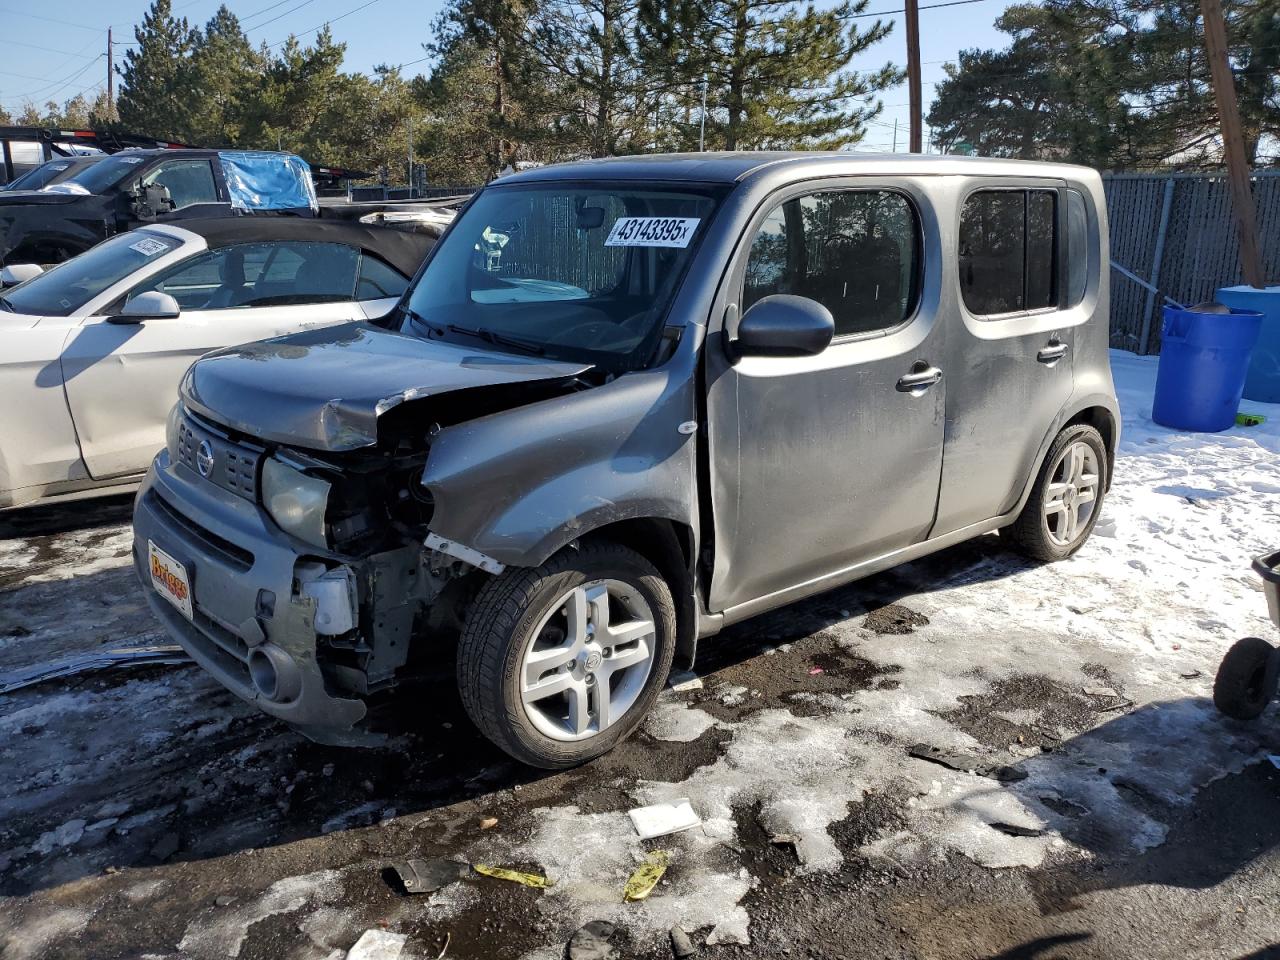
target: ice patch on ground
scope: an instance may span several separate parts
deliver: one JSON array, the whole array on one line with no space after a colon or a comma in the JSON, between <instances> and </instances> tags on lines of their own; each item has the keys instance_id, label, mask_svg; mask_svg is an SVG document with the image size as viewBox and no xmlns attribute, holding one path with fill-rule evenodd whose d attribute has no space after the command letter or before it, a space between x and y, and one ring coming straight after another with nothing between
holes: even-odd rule
<instances>
[{"instance_id":1,"label":"ice patch on ground","mask_svg":"<svg viewBox=\"0 0 1280 960\"><path fill-rule=\"evenodd\" d=\"M189 924L179 945L180 950L199 960L238 956L250 929L253 925L271 916L294 912L310 906L331 904L342 895L341 874L333 869L308 874L285 878L274 883L261 895L241 905L234 905L213 916L200 916Z\"/></svg>"},{"instance_id":2,"label":"ice patch on ground","mask_svg":"<svg viewBox=\"0 0 1280 960\"><path fill-rule=\"evenodd\" d=\"M535 826L530 837L512 847L501 837L488 838L470 855L474 862L492 862L485 857L538 864L555 885L545 891L538 905L566 942L574 930L591 919L606 919L636 931L647 930L658 936L678 923L688 929L711 927L722 943L746 943L749 918L739 903L751 888L752 879L739 865L737 853L697 828L642 844L625 812L583 814L575 805L533 811ZM660 885L645 902L623 904L621 895L627 879L650 849L668 849L672 862Z\"/></svg>"},{"instance_id":3,"label":"ice patch on ground","mask_svg":"<svg viewBox=\"0 0 1280 960\"><path fill-rule=\"evenodd\" d=\"M719 721L701 709L678 701L662 700L656 704L644 727L646 733L658 740L685 743L692 742L698 739L709 729L722 725Z\"/></svg>"},{"instance_id":4,"label":"ice patch on ground","mask_svg":"<svg viewBox=\"0 0 1280 960\"><path fill-rule=\"evenodd\" d=\"M33 960L46 955L46 949L58 941L67 939L80 933L88 924L93 914L91 910L79 908L59 908L29 919L18 919L12 916L0 919L5 936L0 942L0 954L7 960Z\"/></svg>"}]
</instances>

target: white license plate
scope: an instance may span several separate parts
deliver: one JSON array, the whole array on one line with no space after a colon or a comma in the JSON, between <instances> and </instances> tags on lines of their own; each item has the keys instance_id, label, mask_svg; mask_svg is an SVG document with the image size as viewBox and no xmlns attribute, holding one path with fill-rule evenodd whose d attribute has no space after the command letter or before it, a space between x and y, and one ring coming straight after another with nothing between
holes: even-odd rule
<instances>
[{"instance_id":1,"label":"white license plate","mask_svg":"<svg viewBox=\"0 0 1280 960\"><path fill-rule=\"evenodd\" d=\"M148 540L150 578L156 591L180 611L189 620L193 620L193 612L189 577L184 566Z\"/></svg>"}]
</instances>

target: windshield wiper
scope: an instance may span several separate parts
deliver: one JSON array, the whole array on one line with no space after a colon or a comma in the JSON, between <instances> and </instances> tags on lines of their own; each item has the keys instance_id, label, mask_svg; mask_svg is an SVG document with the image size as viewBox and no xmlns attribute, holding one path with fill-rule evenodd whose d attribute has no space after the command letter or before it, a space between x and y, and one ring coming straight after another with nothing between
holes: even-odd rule
<instances>
[{"instance_id":1,"label":"windshield wiper","mask_svg":"<svg viewBox=\"0 0 1280 960\"><path fill-rule=\"evenodd\" d=\"M453 324L448 324L445 329L450 332L474 337L495 345L511 347L530 354L539 355L545 355L545 349L540 345L498 333L487 328L468 328Z\"/></svg>"}]
</instances>

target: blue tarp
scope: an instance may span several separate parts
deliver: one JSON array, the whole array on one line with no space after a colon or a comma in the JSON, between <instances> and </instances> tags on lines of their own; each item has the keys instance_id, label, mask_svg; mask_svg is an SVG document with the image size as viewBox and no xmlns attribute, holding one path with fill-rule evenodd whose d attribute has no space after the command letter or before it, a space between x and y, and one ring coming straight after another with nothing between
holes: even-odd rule
<instances>
[{"instance_id":1,"label":"blue tarp","mask_svg":"<svg viewBox=\"0 0 1280 960\"><path fill-rule=\"evenodd\" d=\"M319 209L309 166L300 158L291 154L255 151L220 151L219 155L233 208L242 210Z\"/></svg>"}]
</instances>

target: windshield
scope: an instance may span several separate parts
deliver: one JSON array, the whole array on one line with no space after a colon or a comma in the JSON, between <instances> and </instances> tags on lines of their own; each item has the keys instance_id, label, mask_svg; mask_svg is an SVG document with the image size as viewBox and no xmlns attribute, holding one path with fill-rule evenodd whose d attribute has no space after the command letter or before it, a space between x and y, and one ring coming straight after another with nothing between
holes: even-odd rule
<instances>
[{"instance_id":1,"label":"windshield","mask_svg":"<svg viewBox=\"0 0 1280 960\"><path fill-rule=\"evenodd\" d=\"M95 297L153 260L178 248L181 244L180 240L157 232L138 230L112 238L5 293L0 299L10 311L37 316L70 316Z\"/></svg>"},{"instance_id":2,"label":"windshield","mask_svg":"<svg viewBox=\"0 0 1280 960\"><path fill-rule=\"evenodd\" d=\"M99 194L113 186L138 169L147 157L134 154L121 153L102 160L78 172L65 182L78 184L93 194Z\"/></svg>"},{"instance_id":3,"label":"windshield","mask_svg":"<svg viewBox=\"0 0 1280 960\"><path fill-rule=\"evenodd\" d=\"M72 166L76 161L69 159L62 159L47 162L41 166L22 175L0 189L11 191L24 190L33 190L41 188Z\"/></svg>"},{"instance_id":4,"label":"windshield","mask_svg":"<svg viewBox=\"0 0 1280 960\"><path fill-rule=\"evenodd\" d=\"M644 366L656 347L662 319L725 188L595 182L588 184L550 183L490 187L481 193L446 234L409 296L405 332L467 341L489 340L498 349L521 349L557 359L592 362L615 372Z\"/></svg>"}]
</instances>

